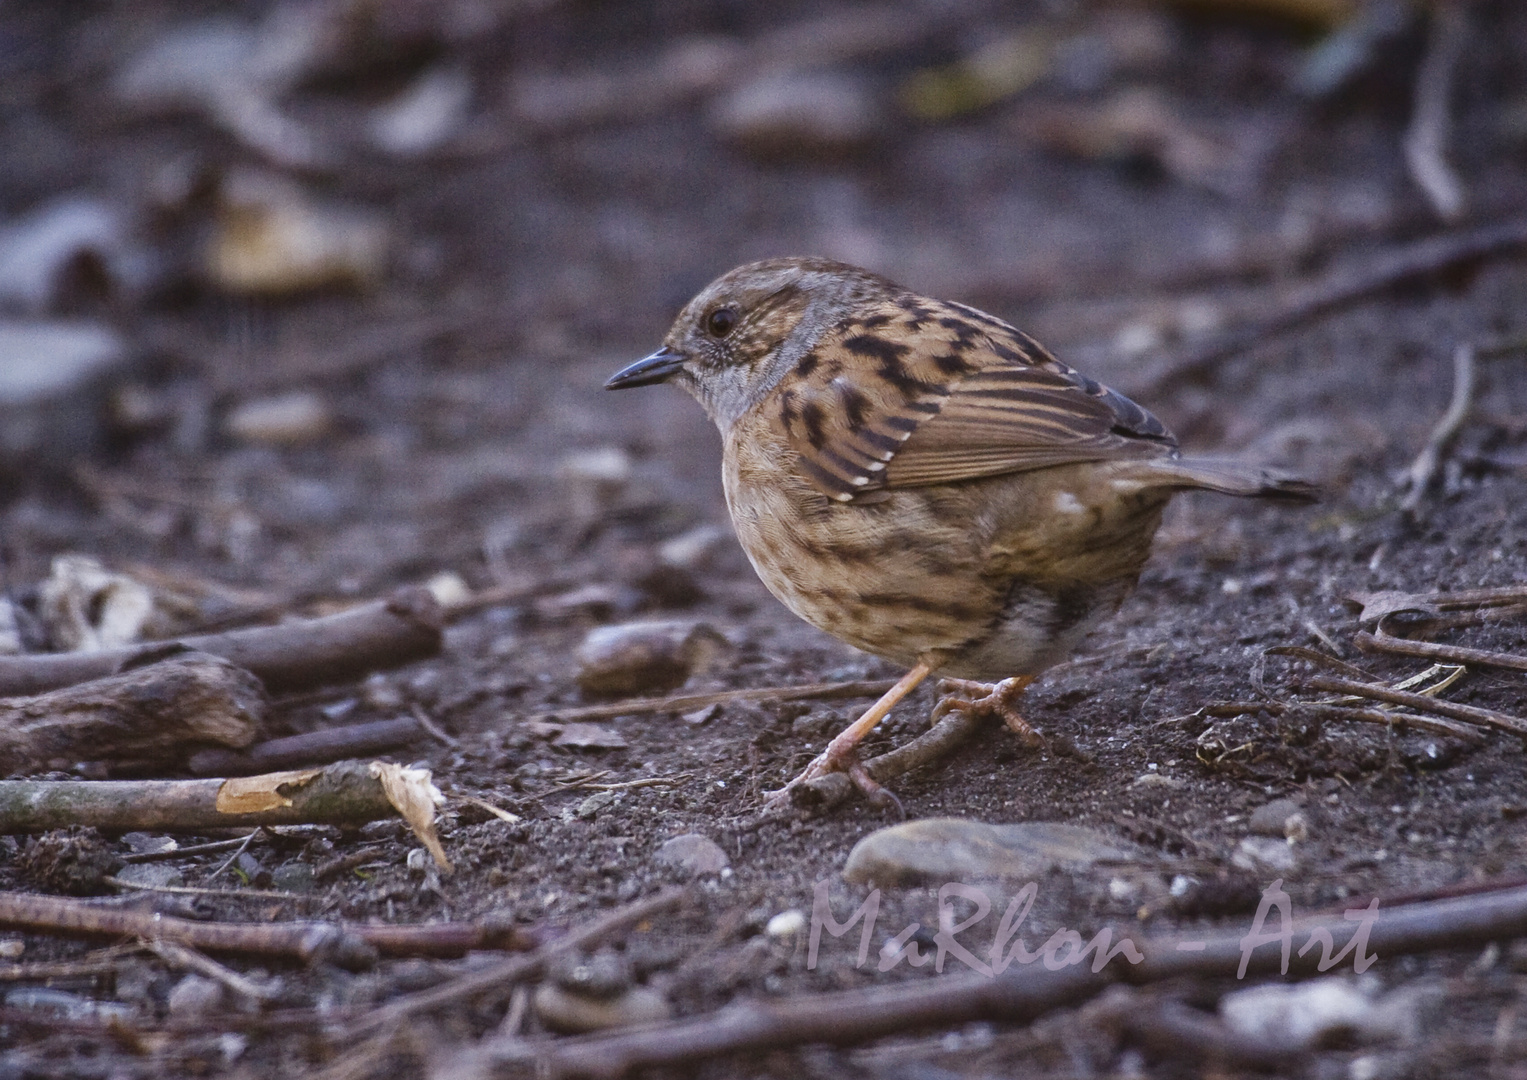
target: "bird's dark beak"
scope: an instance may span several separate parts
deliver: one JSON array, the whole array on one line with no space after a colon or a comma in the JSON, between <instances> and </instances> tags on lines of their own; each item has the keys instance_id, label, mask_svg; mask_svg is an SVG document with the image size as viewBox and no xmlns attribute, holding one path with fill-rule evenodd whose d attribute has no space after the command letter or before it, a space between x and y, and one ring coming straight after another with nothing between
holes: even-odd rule
<instances>
[{"instance_id":1,"label":"bird's dark beak","mask_svg":"<svg viewBox=\"0 0 1527 1080\"><path fill-rule=\"evenodd\" d=\"M625 367L614 374L604 384L605 389L619 389L649 385L665 381L681 370L685 357L665 346L652 354Z\"/></svg>"}]
</instances>

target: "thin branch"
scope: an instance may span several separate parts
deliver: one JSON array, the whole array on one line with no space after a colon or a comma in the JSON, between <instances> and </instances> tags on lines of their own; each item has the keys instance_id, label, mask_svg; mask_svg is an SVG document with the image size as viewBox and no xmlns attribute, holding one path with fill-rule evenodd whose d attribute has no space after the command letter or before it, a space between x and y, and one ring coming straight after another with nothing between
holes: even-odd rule
<instances>
[{"instance_id":1,"label":"thin branch","mask_svg":"<svg viewBox=\"0 0 1527 1080\"><path fill-rule=\"evenodd\" d=\"M272 956L308 961L314 957L369 952L398 957L459 957L472 950L502 949L523 950L533 945L521 929L494 921L414 925L352 924L322 921L299 921L242 923L190 920L91 901L26 893L0 892L0 927L37 933L87 937L124 937L168 942L208 952ZM8 968L0 965L0 979Z\"/></svg>"},{"instance_id":2,"label":"thin branch","mask_svg":"<svg viewBox=\"0 0 1527 1080\"><path fill-rule=\"evenodd\" d=\"M1117 958L1098 974L1079 964L1054 970L1042 965L1013 966L1000 976L950 975L905 984L781 999L740 1000L708 1014L618 1032L550 1041L490 1038L442 1063L431 1075L438 1080L482 1080L515 1074L529 1065L539 1075L615 1078L643 1068L684 1065L726 1054L753 1053L814 1043L852 1044L918 1029L984 1020L1022 1023L1093 997L1119 980L1140 986L1181 977L1230 978L1246 973L1266 974L1278 971L1282 954L1275 941L1243 956L1245 936L1237 932L1215 935L1185 934L1134 941L1144 959L1134 966ZM1527 935L1527 888L1515 887L1465 898L1378 909L1374 915L1365 952L1377 960ZM1334 942L1348 942L1359 930L1340 915L1296 920L1288 970L1296 976L1313 976L1326 958L1321 948L1298 951L1319 932Z\"/></svg>"},{"instance_id":3,"label":"thin branch","mask_svg":"<svg viewBox=\"0 0 1527 1080\"><path fill-rule=\"evenodd\" d=\"M785 687L772 687L674 695L665 697L634 699L608 704L554 709L518 717L516 722L583 721L638 714L689 712L715 704L746 702L845 699L879 696L893 685L896 680L874 680L840 683L822 683Z\"/></svg>"},{"instance_id":4,"label":"thin branch","mask_svg":"<svg viewBox=\"0 0 1527 1080\"><path fill-rule=\"evenodd\" d=\"M1432 5L1430 34L1425 55L1416 78L1412 122L1404 141L1405 158L1412 177L1425 194L1439 217L1446 222L1457 221L1466 211L1466 199L1461 182L1446 158L1451 124L1450 104L1454 73L1463 51L1468 29L1467 11L1463 2L1443 2Z\"/></svg>"},{"instance_id":5,"label":"thin branch","mask_svg":"<svg viewBox=\"0 0 1527 1080\"><path fill-rule=\"evenodd\" d=\"M367 756L408 745L425 737L429 732L414 716L326 728L262 742L242 752L214 749L199 751L189 757L189 771L198 776L240 776L280 769L321 764L347 758Z\"/></svg>"},{"instance_id":6,"label":"thin branch","mask_svg":"<svg viewBox=\"0 0 1527 1080\"><path fill-rule=\"evenodd\" d=\"M884 784L918 767L946 756L966 742L987 723L990 717L967 710L951 710L926 732L904 745L864 763L864 768L877 784ZM812 780L803 785L802 794L808 805L829 808L842 802L852 794L855 785L847 774L834 772Z\"/></svg>"},{"instance_id":7,"label":"thin branch","mask_svg":"<svg viewBox=\"0 0 1527 1080\"><path fill-rule=\"evenodd\" d=\"M1267 339L1379 293L1419 279L1435 276L1458 266L1505 254L1527 246L1527 216L1488 223L1465 231L1449 231L1406 244L1396 245L1364 260L1336 266L1322 276L1299 287L1280 308L1242 328L1226 332L1196 348L1189 349L1138 375L1128 388L1137 395L1158 392L1177 380L1204 378L1224 362Z\"/></svg>"},{"instance_id":8,"label":"thin branch","mask_svg":"<svg viewBox=\"0 0 1527 1080\"><path fill-rule=\"evenodd\" d=\"M271 692L285 692L345 681L375 670L390 668L439 654L442 638L442 617L439 606L425 589L413 587L398 590L389 597L334 615L127 647L84 653L39 654L0 657L0 696L36 694L113 674L143 657L177 645L223 658L255 674Z\"/></svg>"},{"instance_id":9,"label":"thin branch","mask_svg":"<svg viewBox=\"0 0 1527 1080\"><path fill-rule=\"evenodd\" d=\"M216 854L237 848L241 849L261 830L257 828L244 836L198 844L172 847L160 850L129 854L123 858L123 863L130 864L176 860L206 854Z\"/></svg>"},{"instance_id":10,"label":"thin branch","mask_svg":"<svg viewBox=\"0 0 1527 1080\"><path fill-rule=\"evenodd\" d=\"M1407 474L1408 491L1400 506L1403 511L1414 515L1432 483L1444 457L1473 408L1477 380L1475 347L1469 343L1458 345L1454 352L1454 384L1449 406L1432 431L1426 445L1414 460Z\"/></svg>"},{"instance_id":11,"label":"thin branch","mask_svg":"<svg viewBox=\"0 0 1527 1080\"><path fill-rule=\"evenodd\" d=\"M1363 709L1324 703L1291 703L1270 701L1218 702L1187 716L1206 716L1218 718L1229 718L1264 711L1277 717L1295 711L1305 712L1322 719L1376 724L1402 731L1412 729L1458 738L1473 745L1484 741L1477 728L1438 718L1378 709Z\"/></svg>"},{"instance_id":12,"label":"thin branch","mask_svg":"<svg viewBox=\"0 0 1527 1080\"><path fill-rule=\"evenodd\" d=\"M210 828L296 824L362 824L396 814L381 781L372 775L365 761L335 763L324 768L231 779L115 781L0 781L0 833L34 832L83 824L110 830L177 831L203 833Z\"/></svg>"},{"instance_id":13,"label":"thin branch","mask_svg":"<svg viewBox=\"0 0 1527 1080\"><path fill-rule=\"evenodd\" d=\"M1438 699L1432 696L1349 679L1316 676L1306 681L1306 685L1312 689L1349 695L1403 706L1527 737L1527 720L1491 710Z\"/></svg>"},{"instance_id":14,"label":"thin branch","mask_svg":"<svg viewBox=\"0 0 1527 1080\"><path fill-rule=\"evenodd\" d=\"M683 888L670 888L613 911L538 948L535 952L484 967L435 987L395 999L363 1015L347 1026L336 1038L341 1042L349 1042L395 1028L415 1015L449 1005L454 1005L487 992L507 992L516 984L539 976L552 959L571 952L585 949L610 936L620 933L680 904L686 894Z\"/></svg>"},{"instance_id":15,"label":"thin branch","mask_svg":"<svg viewBox=\"0 0 1527 1080\"><path fill-rule=\"evenodd\" d=\"M148 940L144 943L146 948L172 966L191 971L216 981L243 998L258 1003L263 1003L272 999L276 994L270 986L261 985L213 960L199 951L184 945L164 940Z\"/></svg>"},{"instance_id":16,"label":"thin branch","mask_svg":"<svg viewBox=\"0 0 1527 1080\"><path fill-rule=\"evenodd\" d=\"M1416 641L1381 633L1376 635L1360 631L1352 639L1360 651L1371 653L1375 652L1465 664L1470 666L1527 672L1527 656L1483 650L1453 645Z\"/></svg>"}]
</instances>

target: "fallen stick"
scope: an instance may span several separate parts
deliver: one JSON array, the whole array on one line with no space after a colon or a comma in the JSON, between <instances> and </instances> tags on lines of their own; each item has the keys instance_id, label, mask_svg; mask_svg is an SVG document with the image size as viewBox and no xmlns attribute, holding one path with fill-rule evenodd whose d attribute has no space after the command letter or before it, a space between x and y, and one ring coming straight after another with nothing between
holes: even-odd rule
<instances>
[{"instance_id":1,"label":"fallen stick","mask_svg":"<svg viewBox=\"0 0 1527 1080\"><path fill-rule=\"evenodd\" d=\"M690 711L716 704L743 702L846 699L878 696L890 688L896 679L836 683L823 683L674 695L665 697L635 699L607 704L551 709L517 718L517 722L581 721L612 718L626 715Z\"/></svg>"},{"instance_id":2,"label":"fallen stick","mask_svg":"<svg viewBox=\"0 0 1527 1080\"><path fill-rule=\"evenodd\" d=\"M525 950L535 943L522 931L507 923L399 925L354 924L324 921L257 922L243 923L202 921L165 916L154 912L71 898L0 891L0 927L34 933L84 937L126 937L174 944L207 952L280 957L308 962L318 957L351 963L364 962L368 956L455 958L477 949ZM6 978L7 966L0 965L0 978Z\"/></svg>"},{"instance_id":3,"label":"fallen stick","mask_svg":"<svg viewBox=\"0 0 1527 1080\"><path fill-rule=\"evenodd\" d=\"M393 667L438 654L442 638L442 618L438 604L425 589L412 587L398 590L388 598L333 615L278 624L87 653L35 654L0 658L0 696L36 694L108 676L132 662L175 645L224 658L256 675L271 692L286 692L346 681L371 671Z\"/></svg>"},{"instance_id":4,"label":"fallen stick","mask_svg":"<svg viewBox=\"0 0 1527 1080\"><path fill-rule=\"evenodd\" d=\"M1462 3L1440 3L1430 10L1431 27L1426 50L1416 78L1412 122L1404 140L1404 153L1412 178L1424 193L1440 218L1448 223L1463 216L1466 202L1462 184L1446 157L1450 119L1449 99L1451 95L1455 69L1462 54L1468 28L1466 5Z\"/></svg>"},{"instance_id":5,"label":"fallen stick","mask_svg":"<svg viewBox=\"0 0 1527 1080\"><path fill-rule=\"evenodd\" d=\"M1362 631L1353 636L1354 643L1360 651L1371 653L1376 652L1521 672L1527 672L1527 656L1517 654L1503 653L1445 644L1409 640L1382 633L1377 635Z\"/></svg>"},{"instance_id":6,"label":"fallen stick","mask_svg":"<svg viewBox=\"0 0 1527 1080\"><path fill-rule=\"evenodd\" d=\"M188 763L189 771L198 776L240 776L292 767L321 764L343 759L370 755L415 742L429 734L414 717L406 717L323 729L260 743L241 753L224 749L206 749L191 755Z\"/></svg>"},{"instance_id":7,"label":"fallen stick","mask_svg":"<svg viewBox=\"0 0 1527 1080\"><path fill-rule=\"evenodd\" d=\"M1406 476L1407 492L1401 503L1401 510L1414 516L1431 486L1444 457L1473 408L1476 383L1476 360L1474 347L1466 342L1458 346L1453 354L1454 382L1450 403L1444 414L1434 427L1425 446L1413 461Z\"/></svg>"},{"instance_id":8,"label":"fallen stick","mask_svg":"<svg viewBox=\"0 0 1527 1080\"><path fill-rule=\"evenodd\" d=\"M1155 1000L1147 993L1123 985L1110 988L1082 1012L1088 1027L1095 1025L1148 1049L1154 1057L1191 1061L1202 1065L1266 1072L1288 1072L1308 1052L1280 1041L1234 1032L1220 1018L1171 999Z\"/></svg>"},{"instance_id":9,"label":"fallen stick","mask_svg":"<svg viewBox=\"0 0 1527 1080\"><path fill-rule=\"evenodd\" d=\"M642 1068L683 1065L727 1054L752 1053L816 1043L846 1045L916 1030L986 1020L1016 1025L1093 997L1117 982L1144 985L1181 977L1230 978L1278 973L1282 954L1276 939L1245 952L1246 934L1213 935L1183 934L1135 941L1143 960L1134 965L1117 958L1099 973L1077 963L1054 970L1045 965L1013 966L996 978L975 974L927 978L914 983L779 999L740 1000L709 1014L603 1034L555 1040L489 1039L446 1060L431 1072L431 1080L478 1080L519 1074L615 1078ZM1365 952L1375 960L1527 936L1527 888L1517 887L1465 898L1375 910ZM1299 919L1291 927L1296 947L1323 935L1333 946L1288 953L1288 970L1294 977L1314 976L1337 942L1349 942L1361 930L1343 916Z\"/></svg>"},{"instance_id":10,"label":"fallen stick","mask_svg":"<svg viewBox=\"0 0 1527 1080\"><path fill-rule=\"evenodd\" d=\"M1435 697L1349 679L1318 676L1307 679L1305 684L1312 689L1391 703L1527 737L1527 722L1520 718L1488 709L1442 700Z\"/></svg>"},{"instance_id":11,"label":"fallen stick","mask_svg":"<svg viewBox=\"0 0 1527 1080\"><path fill-rule=\"evenodd\" d=\"M990 717L968 711L951 710L930 729L908 743L864 763L865 770L876 783L883 784L920 766L946 756L971 738L987 721ZM807 782L792 797L792 801L825 809L838 805L854 792L854 784L850 777L843 772L834 772Z\"/></svg>"},{"instance_id":12,"label":"fallen stick","mask_svg":"<svg viewBox=\"0 0 1527 1080\"><path fill-rule=\"evenodd\" d=\"M257 737L266 710L265 692L255 676L223 659L206 654L182 654L103 678L33 696L0 699L0 774L39 772L87 761L181 767L188 750L209 744L245 748Z\"/></svg>"},{"instance_id":13,"label":"fallen stick","mask_svg":"<svg viewBox=\"0 0 1527 1080\"><path fill-rule=\"evenodd\" d=\"M304 824L362 824L396 814L381 784L364 761L346 761L325 768L229 779L114 781L0 781L0 834L43 831L81 824L107 830L205 833L209 829L246 826Z\"/></svg>"},{"instance_id":14,"label":"fallen stick","mask_svg":"<svg viewBox=\"0 0 1527 1080\"><path fill-rule=\"evenodd\" d=\"M1375 724L1400 730L1416 729L1457 738L1477 746L1485 740L1476 727L1438 718L1379 709L1364 709L1323 703L1250 701L1246 702L1225 702L1206 706L1193 715L1227 718L1264 711L1279 717L1291 711L1307 712L1319 718Z\"/></svg>"},{"instance_id":15,"label":"fallen stick","mask_svg":"<svg viewBox=\"0 0 1527 1080\"><path fill-rule=\"evenodd\" d=\"M395 999L357 1018L337 1036L337 1041L348 1042L396 1027L419 1013L458 1003L489 991L508 992L515 984L539 976L550 960L570 952L587 949L608 937L629 929L660 913L678 905L686 894L683 888L669 888L616 910L543 945L528 955L495 963L435 987Z\"/></svg>"},{"instance_id":16,"label":"fallen stick","mask_svg":"<svg viewBox=\"0 0 1527 1080\"><path fill-rule=\"evenodd\" d=\"M1162 391L1173 380L1203 378L1220 364L1275 335L1383 291L1463 265L1527 246L1527 217L1517 217L1460 231L1448 231L1406 244L1397 245L1358 263L1339 265L1298 289L1275 311L1238 330L1232 330L1158 364L1136 377L1126 389L1137 395Z\"/></svg>"}]
</instances>

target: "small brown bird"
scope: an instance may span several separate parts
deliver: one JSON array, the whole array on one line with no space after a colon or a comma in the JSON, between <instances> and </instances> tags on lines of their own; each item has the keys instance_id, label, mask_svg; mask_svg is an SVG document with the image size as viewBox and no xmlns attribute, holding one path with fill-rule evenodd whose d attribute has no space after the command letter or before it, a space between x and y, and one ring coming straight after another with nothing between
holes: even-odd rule
<instances>
[{"instance_id":1,"label":"small brown bird","mask_svg":"<svg viewBox=\"0 0 1527 1080\"><path fill-rule=\"evenodd\" d=\"M829 771L847 771L868 793L882 794L855 758L855 747L901 698L934 671L966 680L1002 680L992 687L953 679L957 692L989 691L983 699L953 701L955 707L992 709L1030 742L1038 738L1016 712L1015 699L1040 672L1064 659L1100 619L1115 611L1134 587L1171 494L1185 488L1307 501L1314 489L1300 479L1241 462L1180 458L1175 438L1158 419L1129 399L1062 364L1031 338L1001 320L968 306L925 298L863 269L823 259L789 258L746 264L710 283L677 317L660 350L612 375L609 390L674 380L699 401L724 436L724 493L741 545L767 588L802 619L859 648L912 669L781 792Z\"/></svg>"}]
</instances>

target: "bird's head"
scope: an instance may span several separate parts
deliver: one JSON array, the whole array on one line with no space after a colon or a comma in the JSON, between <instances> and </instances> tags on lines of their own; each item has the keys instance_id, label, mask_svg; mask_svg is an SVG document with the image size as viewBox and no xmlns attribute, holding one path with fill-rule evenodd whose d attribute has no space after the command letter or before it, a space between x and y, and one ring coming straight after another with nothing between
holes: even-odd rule
<instances>
[{"instance_id":1,"label":"bird's head","mask_svg":"<svg viewBox=\"0 0 1527 1080\"><path fill-rule=\"evenodd\" d=\"M697 294L678 315L659 350L613 374L604 386L611 390L674 381L695 397L723 432L764 398L823 335L865 300L896 293L898 287L874 274L846 264L815 258L784 258L746 264L726 273Z\"/></svg>"}]
</instances>

